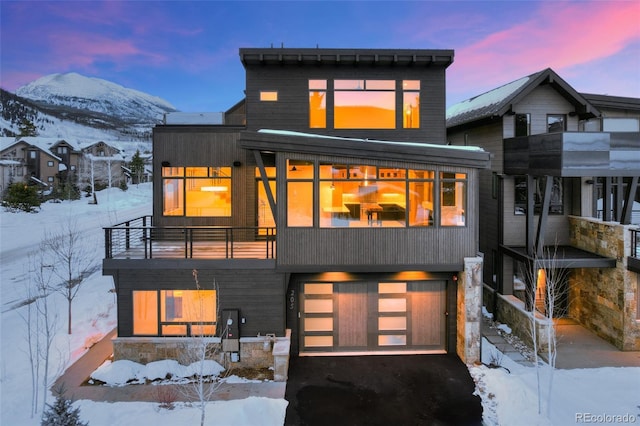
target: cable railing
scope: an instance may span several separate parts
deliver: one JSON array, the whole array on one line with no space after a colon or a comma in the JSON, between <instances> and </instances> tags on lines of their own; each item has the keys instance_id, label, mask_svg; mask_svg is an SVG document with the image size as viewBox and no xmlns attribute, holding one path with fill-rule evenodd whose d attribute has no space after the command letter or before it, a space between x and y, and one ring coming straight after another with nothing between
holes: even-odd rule
<instances>
[{"instance_id":1,"label":"cable railing","mask_svg":"<svg viewBox=\"0 0 640 426\"><path fill-rule=\"evenodd\" d=\"M157 227L153 226L151 215L138 218L105 228L105 259L156 259L160 258L213 259L275 259L275 227L236 227L214 226L171 226Z\"/></svg>"}]
</instances>

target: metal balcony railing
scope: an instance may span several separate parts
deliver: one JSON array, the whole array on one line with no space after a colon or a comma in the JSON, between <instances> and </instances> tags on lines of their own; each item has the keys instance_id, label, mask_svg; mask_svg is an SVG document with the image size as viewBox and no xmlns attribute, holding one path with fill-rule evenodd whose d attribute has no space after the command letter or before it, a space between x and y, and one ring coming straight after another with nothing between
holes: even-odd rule
<instances>
[{"instance_id":1,"label":"metal balcony railing","mask_svg":"<svg viewBox=\"0 0 640 426\"><path fill-rule=\"evenodd\" d=\"M156 259L160 258L213 259L275 259L275 227L235 227L213 226L174 226L158 227L152 226L152 216L145 216L105 228L105 259Z\"/></svg>"}]
</instances>

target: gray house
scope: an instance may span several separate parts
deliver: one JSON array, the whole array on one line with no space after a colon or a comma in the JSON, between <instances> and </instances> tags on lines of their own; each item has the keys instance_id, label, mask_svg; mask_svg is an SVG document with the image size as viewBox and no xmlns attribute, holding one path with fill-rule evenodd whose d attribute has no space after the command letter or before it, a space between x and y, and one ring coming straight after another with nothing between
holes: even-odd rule
<instances>
[{"instance_id":1,"label":"gray house","mask_svg":"<svg viewBox=\"0 0 640 426\"><path fill-rule=\"evenodd\" d=\"M239 51L246 73L246 98L226 111L221 124L182 124L173 121L155 127L153 135L154 193L153 216L106 228L106 252L102 271L114 278L118 303L118 336L114 342L115 356L145 362L174 355L177 341L202 333L220 338L234 361L251 364L274 362L281 350L303 355L456 353L466 362L479 361L482 260L478 256L478 172L489 167L489 153L480 148L447 146L445 123L445 70L454 61L451 50L409 50L246 48ZM208 301L204 317L188 313L198 297ZM268 341L275 342L274 353L264 356Z\"/></svg>"},{"instance_id":2,"label":"gray house","mask_svg":"<svg viewBox=\"0 0 640 426\"><path fill-rule=\"evenodd\" d=\"M533 281L528 269L537 262L552 263L552 269L569 271L558 286L561 292L554 314L578 322L623 350L640 350L640 296L638 234L638 178L640 174L640 99L580 94L551 69L545 69L450 107L447 112L447 139L455 146L481 146L492 154L491 168L480 171L480 249L484 259L483 274L485 304L501 321L509 323L522 337L527 335L522 308L530 310L531 292L544 289L545 280Z\"/></svg>"}]
</instances>

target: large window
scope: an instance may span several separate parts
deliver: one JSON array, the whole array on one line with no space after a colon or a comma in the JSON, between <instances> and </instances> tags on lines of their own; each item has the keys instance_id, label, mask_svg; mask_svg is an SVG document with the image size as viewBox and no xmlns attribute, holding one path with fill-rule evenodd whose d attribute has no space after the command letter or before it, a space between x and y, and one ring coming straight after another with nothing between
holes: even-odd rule
<instances>
[{"instance_id":1,"label":"large window","mask_svg":"<svg viewBox=\"0 0 640 426\"><path fill-rule=\"evenodd\" d=\"M163 215L168 216L178 216L201 217L205 216L216 217L231 217L231 167L162 167L163 181Z\"/></svg>"},{"instance_id":2,"label":"large window","mask_svg":"<svg viewBox=\"0 0 640 426\"><path fill-rule=\"evenodd\" d=\"M527 177L514 177L514 214L518 215L522 215L526 214L527 204ZM562 178L558 177L553 177L553 183L551 189L551 196L549 209L548 213L558 215L563 214L563 189ZM534 214L540 214L542 210L542 206L544 191L545 179L534 178Z\"/></svg>"},{"instance_id":3,"label":"large window","mask_svg":"<svg viewBox=\"0 0 640 426\"><path fill-rule=\"evenodd\" d=\"M441 205L437 205L435 196L436 176L435 171L376 166L371 164L322 162L318 164L318 185L314 187L314 164L310 162L306 163L298 160L289 160L287 175L287 209L288 226L314 226L314 211L317 217L318 226L323 228L342 227L358 228L363 227L421 227L438 225L443 226L465 226L466 174L454 173L444 173L440 175L440 187L442 188ZM317 190L317 203L314 208L314 190ZM443 219L438 223L435 219L437 215Z\"/></svg>"},{"instance_id":4,"label":"large window","mask_svg":"<svg viewBox=\"0 0 640 426\"><path fill-rule=\"evenodd\" d=\"M395 113L395 80L334 80L334 129L392 129L396 128Z\"/></svg>"},{"instance_id":5,"label":"large window","mask_svg":"<svg viewBox=\"0 0 640 426\"><path fill-rule=\"evenodd\" d=\"M400 126L398 119L402 120L402 128L420 128L420 113L421 109L420 98L420 80L405 80L398 82L391 80L358 79L348 80L339 79L331 81L332 87L328 85L328 80L313 79L309 81L309 128L327 128L327 109L333 112L333 129L394 129ZM401 117L397 114L397 108L402 108Z\"/></svg>"},{"instance_id":6,"label":"large window","mask_svg":"<svg viewBox=\"0 0 640 426\"><path fill-rule=\"evenodd\" d=\"M287 226L292 227L309 227L313 226L313 191L314 163L307 161L287 160Z\"/></svg>"},{"instance_id":7,"label":"large window","mask_svg":"<svg viewBox=\"0 0 640 426\"><path fill-rule=\"evenodd\" d=\"M216 334L217 303L215 290L153 290L149 291L132 291L133 313L133 335L191 336L204 335L212 336Z\"/></svg>"}]
</instances>

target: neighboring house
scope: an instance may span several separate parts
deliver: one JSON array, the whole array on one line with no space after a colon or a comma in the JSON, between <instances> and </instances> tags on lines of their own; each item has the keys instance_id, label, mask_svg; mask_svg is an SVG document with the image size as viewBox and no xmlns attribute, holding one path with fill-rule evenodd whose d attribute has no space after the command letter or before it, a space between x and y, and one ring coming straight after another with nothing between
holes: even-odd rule
<instances>
[{"instance_id":1,"label":"neighboring house","mask_svg":"<svg viewBox=\"0 0 640 426\"><path fill-rule=\"evenodd\" d=\"M247 363L276 362L276 377L283 377L278 353L307 355L340 354L370 354L457 353L465 363L480 361L481 260L478 256L478 173L489 166L489 153L477 147L447 147L445 123L445 70L453 62L453 50L413 50L252 48L239 50L246 73L246 98L224 113L224 124L181 124L170 121L153 129L153 216L106 229L106 254L102 272L114 278L118 304L118 336L114 341L114 357L145 362L178 355L176 351L185 336L216 335L233 360ZM206 313L193 314L197 300L206 302ZM274 354L263 351L275 340Z\"/></svg>"},{"instance_id":2,"label":"neighboring house","mask_svg":"<svg viewBox=\"0 0 640 426\"><path fill-rule=\"evenodd\" d=\"M26 167L22 162L16 160L6 159L0 159L0 195L5 193L4 192L8 187L8 186L15 182L22 180L22 176L24 176Z\"/></svg>"},{"instance_id":3,"label":"neighboring house","mask_svg":"<svg viewBox=\"0 0 640 426\"><path fill-rule=\"evenodd\" d=\"M80 163L83 179L91 181L92 177L95 183L99 183L107 187L118 187L127 182L128 178L127 171L125 167L127 160L130 160L123 151L116 146L118 142L97 141L93 142L83 143L81 148L82 156Z\"/></svg>"},{"instance_id":4,"label":"neighboring house","mask_svg":"<svg viewBox=\"0 0 640 426\"><path fill-rule=\"evenodd\" d=\"M56 138L42 137L0 137L0 158L4 181L2 191L6 189L8 182L18 182L23 181L38 185L43 189L50 190L59 185L67 183L74 185L85 183L90 183L91 175L98 182L107 187L117 187L127 179L127 171L125 166L134 153L124 153L123 149L118 146L120 142L100 141L87 141L79 142ZM142 177L143 181L148 181L151 175L150 166L152 154L141 154L146 166Z\"/></svg>"},{"instance_id":5,"label":"neighboring house","mask_svg":"<svg viewBox=\"0 0 640 426\"><path fill-rule=\"evenodd\" d=\"M16 182L23 181L40 186L43 190L50 189L56 184L59 173L67 169L62 158L50 150L52 145L65 142L54 138L32 137L2 137L0 140L0 158L4 160L9 160L18 162L21 166L11 167L11 181Z\"/></svg>"},{"instance_id":6,"label":"neighboring house","mask_svg":"<svg viewBox=\"0 0 640 426\"><path fill-rule=\"evenodd\" d=\"M509 323L521 337L528 334L523 308L531 310L530 293L536 287L526 269L536 261L551 261L556 268L565 268L569 273L559 287L563 291L554 314L570 317L623 350L640 350L640 268L636 226L632 225L632 211L638 200L638 178L640 174L640 99L580 94L551 69L546 69L452 106L447 111L447 139L455 146L473 145L482 147L492 154L491 169L480 171L480 249L484 258L485 305L500 321ZM545 280L539 280L537 289L543 288Z\"/></svg>"}]
</instances>

